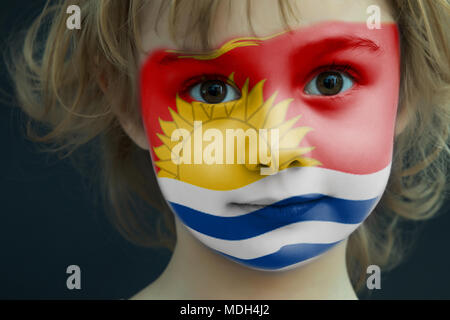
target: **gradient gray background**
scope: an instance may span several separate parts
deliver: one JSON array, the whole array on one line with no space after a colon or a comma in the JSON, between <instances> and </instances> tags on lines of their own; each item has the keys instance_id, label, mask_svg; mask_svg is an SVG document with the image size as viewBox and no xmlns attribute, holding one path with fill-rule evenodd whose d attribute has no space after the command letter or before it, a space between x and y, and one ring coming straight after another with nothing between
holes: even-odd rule
<instances>
[{"instance_id":1,"label":"gradient gray background","mask_svg":"<svg viewBox=\"0 0 450 320\"><path fill-rule=\"evenodd\" d=\"M84 180L67 160L60 161L54 156L38 153L33 144L24 138L20 126L23 117L18 109L12 109L8 97L12 92L3 63L0 70L0 226L0 299L120 299L130 297L154 280L164 269L170 257L170 252L134 246L122 238L107 221L101 206L95 205L93 196L84 189ZM448 201L440 216L423 224L417 235L417 243L413 252L400 267L390 273L382 272L382 288L360 297L372 299L450 299L450 251L448 247L450 224L450 205ZM0 2L0 38L2 51L9 36L29 24L44 2L33 0L16 0L12 2ZM70 291L66 287L66 267L73 264L80 265L82 273L82 289Z\"/></svg>"}]
</instances>

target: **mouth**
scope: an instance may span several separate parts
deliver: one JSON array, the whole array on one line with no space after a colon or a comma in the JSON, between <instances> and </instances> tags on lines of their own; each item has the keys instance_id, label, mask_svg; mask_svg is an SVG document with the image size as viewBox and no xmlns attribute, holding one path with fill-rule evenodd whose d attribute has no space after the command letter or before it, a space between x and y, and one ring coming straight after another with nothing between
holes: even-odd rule
<instances>
[{"instance_id":1,"label":"mouth","mask_svg":"<svg viewBox=\"0 0 450 320\"><path fill-rule=\"evenodd\" d=\"M320 203L327 196L315 194L311 194L313 195L298 196L279 201L272 199L262 199L246 203L239 203L233 202L228 205L238 207L247 212L254 212L263 217L281 220L290 220L295 219L306 213L313 207Z\"/></svg>"}]
</instances>

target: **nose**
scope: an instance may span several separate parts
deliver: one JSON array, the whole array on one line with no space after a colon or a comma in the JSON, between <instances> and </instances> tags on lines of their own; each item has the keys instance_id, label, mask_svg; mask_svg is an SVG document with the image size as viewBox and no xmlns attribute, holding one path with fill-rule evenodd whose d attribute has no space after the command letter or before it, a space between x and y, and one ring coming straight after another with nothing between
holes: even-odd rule
<instances>
[{"instance_id":1,"label":"nose","mask_svg":"<svg viewBox=\"0 0 450 320\"><path fill-rule=\"evenodd\" d=\"M268 117L267 121L263 126L263 131L260 130L258 150L259 150L256 164L251 164L247 165L247 169L252 170L260 170L261 174L266 175L271 175L288 168L297 167L322 165L320 162L312 158L308 157L308 153L314 150L314 146L310 145L306 135L314 129L306 126L301 126L293 127L301 117L300 115L284 121L290 100L285 103L280 103L271 110L271 117Z\"/></svg>"},{"instance_id":2,"label":"nose","mask_svg":"<svg viewBox=\"0 0 450 320\"><path fill-rule=\"evenodd\" d=\"M314 159L304 156L308 153L315 149L313 147L305 147L301 148L296 148L291 150L287 149L280 149L279 156L279 169L280 171L288 168L297 167L315 166L320 164L320 162Z\"/></svg>"},{"instance_id":3,"label":"nose","mask_svg":"<svg viewBox=\"0 0 450 320\"><path fill-rule=\"evenodd\" d=\"M299 167L316 166L321 164L318 160L305 156L305 155L314 150L314 147L299 147L297 148L280 148L277 150L272 150L269 155L269 162L263 163L260 156L258 156L258 162L255 164L246 164L247 169L251 171L259 171L263 174L268 175L274 174L282 170L289 168L295 167Z\"/></svg>"}]
</instances>

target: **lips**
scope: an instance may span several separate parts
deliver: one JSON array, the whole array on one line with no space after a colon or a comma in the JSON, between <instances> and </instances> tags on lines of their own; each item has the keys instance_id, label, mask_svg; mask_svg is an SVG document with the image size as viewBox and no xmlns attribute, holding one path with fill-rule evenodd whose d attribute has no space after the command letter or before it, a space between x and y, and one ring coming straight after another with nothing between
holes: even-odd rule
<instances>
[{"instance_id":1,"label":"lips","mask_svg":"<svg viewBox=\"0 0 450 320\"><path fill-rule=\"evenodd\" d=\"M278 201L271 199L262 199L248 203L230 203L229 206L237 206L247 211L249 210L253 211L262 217L273 219L286 221L298 219L302 215L309 211L312 208L320 203L326 196L319 194L311 194L302 196L292 197L284 200Z\"/></svg>"},{"instance_id":2,"label":"lips","mask_svg":"<svg viewBox=\"0 0 450 320\"><path fill-rule=\"evenodd\" d=\"M296 204L300 204L317 200L326 196L319 194L310 194L306 195L291 197L282 200L278 200L271 198L260 199L246 203L236 203L234 202L230 204L239 205L245 205L259 207L272 206L279 207L283 207Z\"/></svg>"}]
</instances>

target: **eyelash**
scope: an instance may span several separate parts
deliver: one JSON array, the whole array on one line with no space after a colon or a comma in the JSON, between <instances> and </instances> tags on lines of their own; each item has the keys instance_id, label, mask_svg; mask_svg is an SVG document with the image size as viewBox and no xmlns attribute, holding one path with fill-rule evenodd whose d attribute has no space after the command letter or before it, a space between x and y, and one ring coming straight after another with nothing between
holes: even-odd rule
<instances>
[{"instance_id":1,"label":"eyelash","mask_svg":"<svg viewBox=\"0 0 450 320\"><path fill-rule=\"evenodd\" d=\"M353 80L357 82L358 78L358 74L351 64L340 64L334 62L334 61L330 64L321 66L317 68L312 72L309 75L307 79L313 79L314 77L322 72L329 71L337 71L345 73L350 76Z\"/></svg>"},{"instance_id":2,"label":"eyelash","mask_svg":"<svg viewBox=\"0 0 450 320\"><path fill-rule=\"evenodd\" d=\"M202 75L195 76L185 81L182 85L182 87L180 91L183 95L189 92L191 88L192 88L196 85L205 81L212 80L220 80L232 86L237 90L240 91L239 87L232 81L226 77L222 75L218 74L200 74Z\"/></svg>"}]
</instances>

